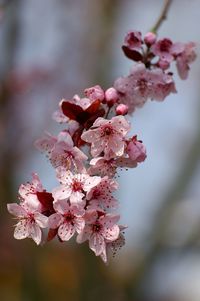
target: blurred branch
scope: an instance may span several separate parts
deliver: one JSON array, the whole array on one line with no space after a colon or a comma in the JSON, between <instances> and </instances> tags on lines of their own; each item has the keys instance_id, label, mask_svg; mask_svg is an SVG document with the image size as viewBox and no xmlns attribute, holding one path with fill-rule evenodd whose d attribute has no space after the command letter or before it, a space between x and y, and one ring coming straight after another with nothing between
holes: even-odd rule
<instances>
[{"instance_id":1,"label":"blurred branch","mask_svg":"<svg viewBox=\"0 0 200 301\"><path fill-rule=\"evenodd\" d=\"M154 264L156 259L160 256L165 248L162 244L162 235L164 232L170 221L170 217L173 212L176 203L180 202L185 192L186 192L194 174L197 168L200 157L200 119L198 118L198 122L196 134L189 150L186 155L178 175L174 184L169 192L163 200L159 209L158 210L154 219L154 223L147 239L151 243L143 259L135 270L131 277L127 286L127 290L135 296L137 296L144 280L146 275ZM194 235L190 242L194 242L194 240L198 236ZM198 111L200 116L200 106L197 111Z\"/></svg>"},{"instance_id":2,"label":"blurred branch","mask_svg":"<svg viewBox=\"0 0 200 301\"><path fill-rule=\"evenodd\" d=\"M165 2L163 8L159 17L155 24L150 31L156 33L157 33L157 32L162 24L164 20L166 20L169 9L172 2L172 0L165 0Z\"/></svg>"}]
</instances>

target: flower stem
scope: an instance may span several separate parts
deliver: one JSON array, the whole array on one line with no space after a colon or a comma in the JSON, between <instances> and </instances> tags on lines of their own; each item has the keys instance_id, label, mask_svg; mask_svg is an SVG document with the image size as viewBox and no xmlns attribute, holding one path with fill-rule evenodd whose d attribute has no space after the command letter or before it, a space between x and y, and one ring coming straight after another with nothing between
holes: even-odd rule
<instances>
[{"instance_id":1,"label":"flower stem","mask_svg":"<svg viewBox=\"0 0 200 301\"><path fill-rule=\"evenodd\" d=\"M165 0L165 2L162 10L160 15L155 24L151 29L150 31L156 33L157 33L157 32L165 19L167 18L167 14L169 9L172 2L172 0Z\"/></svg>"}]
</instances>

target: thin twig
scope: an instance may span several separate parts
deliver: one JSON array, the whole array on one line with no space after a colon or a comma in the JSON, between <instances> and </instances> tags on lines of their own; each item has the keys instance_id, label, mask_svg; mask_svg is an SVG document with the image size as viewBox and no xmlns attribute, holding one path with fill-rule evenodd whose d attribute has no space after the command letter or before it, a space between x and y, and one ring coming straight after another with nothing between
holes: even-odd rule
<instances>
[{"instance_id":1,"label":"thin twig","mask_svg":"<svg viewBox=\"0 0 200 301\"><path fill-rule=\"evenodd\" d=\"M167 14L170 6L172 2L172 0L165 0L165 2L163 8L159 17L154 26L152 27L151 32L157 33L157 32L161 25L163 21L167 18Z\"/></svg>"}]
</instances>

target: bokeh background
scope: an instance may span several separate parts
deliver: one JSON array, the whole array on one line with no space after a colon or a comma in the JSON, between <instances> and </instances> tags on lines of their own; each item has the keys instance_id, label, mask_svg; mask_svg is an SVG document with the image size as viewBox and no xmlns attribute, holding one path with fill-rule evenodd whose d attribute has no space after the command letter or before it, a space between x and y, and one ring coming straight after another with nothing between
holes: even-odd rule
<instances>
[{"instance_id":1,"label":"bokeh background","mask_svg":"<svg viewBox=\"0 0 200 301\"><path fill-rule=\"evenodd\" d=\"M50 301L57 300L82 301L99 300L120 301L200 301L200 62L199 58L193 63L188 81L181 81L175 75L178 94L169 96L163 103L149 102L141 109L136 111L132 119L133 133L137 133L147 147L148 156L146 161L135 169L120 173L120 189L118 196L120 203L121 222L129 226L126 232L126 245L107 267L83 244L52 242L39 248L31 240L17 241L13 239L13 220L6 210L6 202L16 202L18 186L30 179L32 170L37 172L46 188L50 190L56 185L54 171L44 156L34 149L33 142L47 130L55 134L61 129L51 118L52 113L57 109L59 100L64 97L70 98L75 94L81 94L84 89L98 83L106 88L111 86L115 78L127 74L132 63L122 55L121 46L125 33L132 28L146 33L150 29L159 15L164 1L160 0L6 0L0 0L0 301ZM163 24L159 32L161 36L184 42L200 40L200 0L173 0L168 18Z\"/></svg>"}]
</instances>

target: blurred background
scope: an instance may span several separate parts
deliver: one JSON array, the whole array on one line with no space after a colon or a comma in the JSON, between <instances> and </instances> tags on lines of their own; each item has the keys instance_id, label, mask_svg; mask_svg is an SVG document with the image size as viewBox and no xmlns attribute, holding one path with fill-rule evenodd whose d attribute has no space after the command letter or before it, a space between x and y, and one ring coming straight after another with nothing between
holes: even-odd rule
<instances>
[{"instance_id":1,"label":"blurred background","mask_svg":"<svg viewBox=\"0 0 200 301\"><path fill-rule=\"evenodd\" d=\"M112 301L200 301L200 295L200 84L200 62L199 57L193 65L187 81L181 81L175 75L178 94L169 96L163 103L148 102L143 109L135 111L132 121L132 133L137 134L147 147L147 160L135 169L120 173L120 190L118 196L120 203L121 223L129 225L126 234L126 245L107 266L88 249L87 245L77 245L73 242L60 244L56 240L44 246L38 247L30 240L18 241L13 238L13 220L6 210L6 202L16 202L18 186L30 179L32 170L38 173L46 189L50 190L57 185L53 169L45 157L34 149L33 142L47 130L55 134L62 129L51 118L53 112L57 109L59 100L64 97L70 98L75 94L81 94L85 88L99 83L104 89L110 87L116 78L127 74L132 63L122 55L121 46L125 33L131 29L141 30L144 34L152 27L160 13L164 0L100 0L0 0L0 190L0 301L66 300L73 301L107 300ZM167 21L163 23L159 33L160 37L169 37L173 40L182 42L195 41L198 45L200 38L200 0L173 0Z\"/></svg>"}]
</instances>

